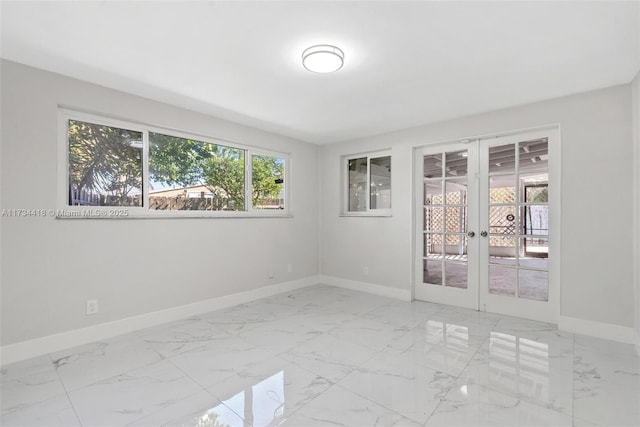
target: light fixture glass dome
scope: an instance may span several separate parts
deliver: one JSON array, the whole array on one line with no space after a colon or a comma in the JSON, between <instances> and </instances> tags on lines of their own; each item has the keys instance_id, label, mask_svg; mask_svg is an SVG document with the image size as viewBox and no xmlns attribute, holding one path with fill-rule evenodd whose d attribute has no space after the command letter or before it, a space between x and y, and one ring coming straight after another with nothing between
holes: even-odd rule
<instances>
[{"instance_id":1,"label":"light fixture glass dome","mask_svg":"<svg viewBox=\"0 0 640 427\"><path fill-rule=\"evenodd\" d=\"M330 45L316 45L308 48L302 53L302 61L303 65L307 70L318 73L330 73L339 70L344 65L344 54L342 50L337 47Z\"/></svg>"}]
</instances>

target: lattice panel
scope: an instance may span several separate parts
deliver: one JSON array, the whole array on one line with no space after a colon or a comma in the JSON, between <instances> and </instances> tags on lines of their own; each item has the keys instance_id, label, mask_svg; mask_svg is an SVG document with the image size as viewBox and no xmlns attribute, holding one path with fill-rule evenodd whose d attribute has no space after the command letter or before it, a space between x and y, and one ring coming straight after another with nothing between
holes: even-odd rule
<instances>
[{"instance_id":1,"label":"lattice panel","mask_svg":"<svg viewBox=\"0 0 640 427\"><path fill-rule=\"evenodd\" d=\"M497 188L490 188L490 203L515 203L516 198L515 191L515 187L501 187Z\"/></svg>"},{"instance_id":2,"label":"lattice panel","mask_svg":"<svg viewBox=\"0 0 640 427\"><path fill-rule=\"evenodd\" d=\"M489 210L489 215L490 233L501 234L516 234L515 206L492 206Z\"/></svg>"}]
</instances>

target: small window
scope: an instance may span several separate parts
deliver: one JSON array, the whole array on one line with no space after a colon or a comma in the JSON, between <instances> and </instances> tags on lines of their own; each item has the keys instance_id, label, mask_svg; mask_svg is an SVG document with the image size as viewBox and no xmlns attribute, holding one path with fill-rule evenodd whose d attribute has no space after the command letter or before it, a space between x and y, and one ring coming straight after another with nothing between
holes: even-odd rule
<instances>
[{"instance_id":1,"label":"small window","mask_svg":"<svg viewBox=\"0 0 640 427\"><path fill-rule=\"evenodd\" d=\"M142 190L143 186L142 139L142 132L75 120L68 120L68 168L69 206L78 206L139 207L143 206Z\"/></svg>"},{"instance_id":2,"label":"small window","mask_svg":"<svg viewBox=\"0 0 640 427\"><path fill-rule=\"evenodd\" d=\"M383 155L375 155L350 157L346 158L346 197L344 213L348 215L352 214L377 215L389 215L391 207L391 156L387 154Z\"/></svg>"}]
</instances>

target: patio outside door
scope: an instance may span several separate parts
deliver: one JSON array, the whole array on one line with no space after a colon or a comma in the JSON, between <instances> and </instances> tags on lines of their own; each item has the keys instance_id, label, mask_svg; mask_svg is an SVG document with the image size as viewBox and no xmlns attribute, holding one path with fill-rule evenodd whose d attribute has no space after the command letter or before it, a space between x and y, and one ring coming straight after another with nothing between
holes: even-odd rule
<instances>
[{"instance_id":1,"label":"patio outside door","mask_svg":"<svg viewBox=\"0 0 640 427\"><path fill-rule=\"evenodd\" d=\"M558 294L557 285L550 274L549 256L554 253L552 206L556 187L550 180L550 148L556 142L554 130L528 133L424 148L416 160L416 169L420 175L421 191L417 196L418 224L420 247L416 247L416 272L415 299L435 302L550 322L557 323Z\"/></svg>"}]
</instances>

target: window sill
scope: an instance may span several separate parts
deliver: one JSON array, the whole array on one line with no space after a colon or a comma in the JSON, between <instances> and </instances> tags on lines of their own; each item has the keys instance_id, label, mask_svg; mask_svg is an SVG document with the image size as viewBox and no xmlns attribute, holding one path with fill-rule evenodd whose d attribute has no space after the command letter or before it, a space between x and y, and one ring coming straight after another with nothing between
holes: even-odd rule
<instances>
[{"instance_id":1,"label":"window sill","mask_svg":"<svg viewBox=\"0 0 640 427\"><path fill-rule=\"evenodd\" d=\"M170 211L151 211L139 208L134 208L116 207L105 209L90 208L82 209L75 209L67 207L57 210L55 218L65 220L80 220L84 219L89 220L95 219L110 220L137 219L183 219L206 218L210 219L219 218L291 218L294 216L288 211L281 210L275 211Z\"/></svg>"},{"instance_id":2,"label":"window sill","mask_svg":"<svg viewBox=\"0 0 640 427\"><path fill-rule=\"evenodd\" d=\"M392 217L392 212L390 211L385 211L383 212L344 212L340 213L339 217Z\"/></svg>"}]
</instances>

